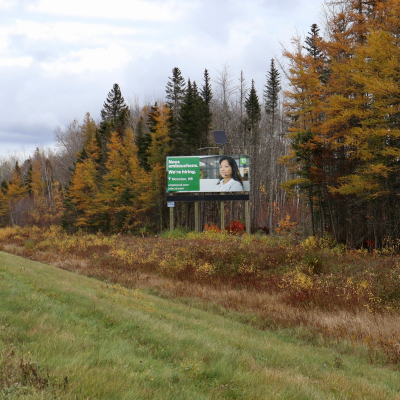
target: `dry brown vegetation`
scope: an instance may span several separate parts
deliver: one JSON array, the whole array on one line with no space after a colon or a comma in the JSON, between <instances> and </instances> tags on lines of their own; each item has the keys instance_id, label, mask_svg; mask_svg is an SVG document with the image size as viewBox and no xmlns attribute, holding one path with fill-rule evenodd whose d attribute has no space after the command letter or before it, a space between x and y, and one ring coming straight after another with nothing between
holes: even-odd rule
<instances>
[{"instance_id":1,"label":"dry brown vegetation","mask_svg":"<svg viewBox=\"0 0 400 400\"><path fill-rule=\"evenodd\" d=\"M300 327L313 338L343 341L355 348L367 351L372 361L380 360L382 353L388 362L400 363L400 321L398 317L400 305L400 258L388 249L384 252L371 254L366 251L350 251L334 245L329 239L321 240L311 238L297 245L292 244L290 237L272 238L257 236L235 236L224 233L206 232L202 234L188 234L184 239L148 237L89 235L84 233L69 235L58 228L49 229L29 228L7 228L0 230L0 246L1 250L131 288L147 288L169 298L190 298L204 300L203 305L219 308L222 313L232 310L241 314L243 319L261 328Z\"/></svg>"}]
</instances>

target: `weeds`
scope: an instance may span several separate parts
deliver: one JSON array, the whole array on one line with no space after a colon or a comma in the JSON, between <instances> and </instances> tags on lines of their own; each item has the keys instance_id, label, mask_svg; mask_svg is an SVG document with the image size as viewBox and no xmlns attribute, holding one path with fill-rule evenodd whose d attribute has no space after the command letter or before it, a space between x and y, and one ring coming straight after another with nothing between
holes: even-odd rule
<instances>
[{"instance_id":1,"label":"weeds","mask_svg":"<svg viewBox=\"0 0 400 400\"><path fill-rule=\"evenodd\" d=\"M398 328L370 334L372 321L364 328L359 325L356 335L351 323L347 326L338 322L333 325L317 322L313 315L329 315L334 312L349 315L363 315L364 320L373 321L376 315L397 315L400 309L400 258L391 251L389 257L383 252L373 254L362 250L346 250L344 246L338 246L331 237L318 238L310 237L298 245L293 243L296 226L287 218L282 222L280 236L245 235L239 226L234 235L228 230L221 231L214 225L201 234L179 228L172 232L165 232L158 237L109 236L81 233L71 236L55 226L49 229L29 228L10 228L0 229L0 245L3 250L105 280L126 287L149 286L154 285L175 296L190 296L199 297L222 303L225 307L252 312L285 326L306 325L327 337L349 338L359 342L371 337L370 345L371 352L380 347L389 362L400 362ZM266 297L278 304L271 308L264 303ZM229 300L220 294L225 290L232 294Z\"/></svg>"},{"instance_id":2,"label":"weeds","mask_svg":"<svg viewBox=\"0 0 400 400\"><path fill-rule=\"evenodd\" d=\"M23 396L34 396L34 398L42 397L42 395L48 394L53 398L60 398L59 396L67 391L68 387L68 377L64 377L64 380L50 379L50 373L48 368L42 368L36 363L31 360L30 354L27 359L18 354L14 347L11 345L0 350L0 398L19 398Z\"/></svg>"}]
</instances>

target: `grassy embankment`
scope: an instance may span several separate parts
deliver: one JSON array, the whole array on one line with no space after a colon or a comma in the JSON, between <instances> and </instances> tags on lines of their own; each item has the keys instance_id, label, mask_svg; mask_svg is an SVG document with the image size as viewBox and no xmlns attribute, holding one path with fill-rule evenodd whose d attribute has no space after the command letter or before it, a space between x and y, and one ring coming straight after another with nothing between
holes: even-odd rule
<instances>
[{"instance_id":1,"label":"grassy embankment","mask_svg":"<svg viewBox=\"0 0 400 400\"><path fill-rule=\"evenodd\" d=\"M141 238L129 236L112 236L83 234L69 235L59 229L17 228L0 229L0 250L30 258L129 288L151 289L154 293L169 298L195 298L224 315L231 310L240 313L244 321L261 329L272 328L276 329L294 327L311 341L343 341L357 352L368 353L369 362L386 362L398 365L400 361L400 261L395 248L388 243L384 251L371 254L364 250L354 251L336 245L330 241L312 238L295 245L290 234L279 238L253 235L243 237L212 232L200 234L188 233L182 238Z\"/></svg>"},{"instance_id":2,"label":"grassy embankment","mask_svg":"<svg viewBox=\"0 0 400 400\"><path fill-rule=\"evenodd\" d=\"M395 399L400 397L400 376L393 366L370 365L365 358L347 354L345 346L333 348L315 345L296 338L284 331L278 332L262 331L240 321L240 315L233 313L225 316L199 308L194 301L180 302L151 295L139 289L127 289L120 285L97 280L4 253L0 254L0 398L9 399L192 399L355 399Z\"/></svg>"}]
</instances>

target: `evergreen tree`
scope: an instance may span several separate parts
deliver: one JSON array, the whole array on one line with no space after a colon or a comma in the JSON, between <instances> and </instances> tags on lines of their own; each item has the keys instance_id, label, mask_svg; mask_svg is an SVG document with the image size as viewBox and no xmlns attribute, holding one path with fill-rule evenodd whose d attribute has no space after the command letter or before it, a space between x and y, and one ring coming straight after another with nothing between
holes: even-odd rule
<instances>
[{"instance_id":1,"label":"evergreen tree","mask_svg":"<svg viewBox=\"0 0 400 400\"><path fill-rule=\"evenodd\" d=\"M167 101L166 103L170 110L173 120L176 120L179 114L180 108L181 105L185 96L186 90L186 83L183 77L179 68L175 67L172 71L172 77L167 78L169 79L166 88L166 97Z\"/></svg>"},{"instance_id":2,"label":"evergreen tree","mask_svg":"<svg viewBox=\"0 0 400 400\"><path fill-rule=\"evenodd\" d=\"M180 155L191 155L196 154L200 144L200 132L201 128L200 117L200 111L203 101L198 92L196 83L191 83L189 78L185 97L181 107L177 125L177 132L173 138L174 149L173 152Z\"/></svg>"},{"instance_id":3,"label":"evergreen tree","mask_svg":"<svg viewBox=\"0 0 400 400\"><path fill-rule=\"evenodd\" d=\"M245 100L246 120L246 127L249 132L250 155L251 159L252 167L250 170L250 178L251 182L255 182L260 179L260 161L259 163L260 156L259 123L261 119L261 108L254 81L252 79L251 87ZM260 196L260 186L255 184L252 188L250 201L254 203ZM256 213L252 213L252 225L257 227L257 218Z\"/></svg>"},{"instance_id":4,"label":"evergreen tree","mask_svg":"<svg viewBox=\"0 0 400 400\"><path fill-rule=\"evenodd\" d=\"M310 64L310 68L314 68L319 74L321 82L326 83L329 77L330 73L330 69L328 68L327 61L325 54L324 45L323 39L320 37L319 32L320 30L317 24L312 24L310 31L307 36L305 40L305 44L303 47L312 58L314 60Z\"/></svg>"},{"instance_id":5,"label":"evergreen tree","mask_svg":"<svg viewBox=\"0 0 400 400\"><path fill-rule=\"evenodd\" d=\"M276 69L274 59L271 59L270 71L268 73L267 78L267 82L265 86L264 94L265 106L265 110L267 114L271 115L272 120L275 120L275 117L277 110L279 102L279 94L281 90L280 75L278 70Z\"/></svg>"},{"instance_id":6,"label":"evergreen tree","mask_svg":"<svg viewBox=\"0 0 400 400\"><path fill-rule=\"evenodd\" d=\"M247 116L248 126L252 129L256 128L261 118L261 108L255 86L254 80L252 80L251 88L247 97L245 101L245 107ZM252 143L255 145L257 143Z\"/></svg>"},{"instance_id":7,"label":"evergreen tree","mask_svg":"<svg viewBox=\"0 0 400 400\"><path fill-rule=\"evenodd\" d=\"M128 107L125 102L118 84L114 84L112 89L108 94L107 98L104 103L101 112L101 117L102 119L100 123L99 132L101 140L101 149L104 160L106 160L106 156L107 150L106 151L107 144L112 132L116 132L122 137L128 125L130 116Z\"/></svg>"},{"instance_id":8,"label":"evergreen tree","mask_svg":"<svg viewBox=\"0 0 400 400\"><path fill-rule=\"evenodd\" d=\"M177 127L181 106L184 100L186 92L186 83L183 77L179 68L175 67L172 71L172 77L168 77L169 81L167 82L166 91L166 103L170 110L170 121L171 125L170 129L172 138L175 139L175 135L177 131Z\"/></svg>"},{"instance_id":9,"label":"evergreen tree","mask_svg":"<svg viewBox=\"0 0 400 400\"><path fill-rule=\"evenodd\" d=\"M211 101L213 96L209 74L207 69L205 69L204 74L204 81L201 89L200 94L202 101L199 100L200 106L200 147L208 147L208 134L211 130L212 122Z\"/></svg>"},{"instance_id":10,"label":"evergreen tree","mask_svg":"<svg viewBox=\"0 0 400 400\"><path fill-rule=\"evenodd\" d=\"M101 111L101 115L102 121L110 121L114 130L121 134L120 130L125 128L127 120L129 110L122 95L120 88L118 84L114 84L112 90L108 94L107 98L103 104L103 108Z\"/></svg>"},{"instance_id":11,"label":"evergreen tree","mask_svg":"<svg viewBox=\"0 0 400 400\"><path fill-rule=\"evenodd\" d=\"M309 37L308 35L305 40L305 45L302 47L316 60L322 57L322 51L319 45L320 39L321 39L319 35L320 29L319 30L317 23L316 25L315 23L311 25L311 32L308 33Z\"/></svg>"},{"instance_id":12,"label":"evergreen tree","mask_svg":"<svg viewBox=\"0 0 400 400\"><path fill-rule=\"evenodd\" d=\"M280 78L279 73L275 66L274 59L271 60L270 70L267 76L267 82L265 86L264 95L265 109L267 117L267 126L269 138L269 172L266 184L269 197L269 219L268 223L269 227L269 232L273 232L273 216L274 208L273 210L274 192L274 178L273 180L275 165L273 158L273 138L277 129L278 119L279 94L281 90Z\"/></svg>"},{"instance_id":13,"label":"evergreen tree","mask_svg":"<svg viewBox=\"0 0 400 400\"><path fill-rule=\"evenodd\" d=\"M88 158L92 158L101 167L103 160L103 156L101 151L102 143L100 133L96 125L95 121L91 117L89 111L85 115L83 123L81 127L81 131L84 138L83 149L77 154L77 163L82 162ZM94 141L96 144L97 151L96 149L95 159L92 154L93 146Z\"/></svg>"},{"instance_id":14,"label":"evergreen tree","mask_svg":"<svg viewBox=\"0 0 400 400\"><path fill-rule=\"evenodd\" d=\"M137 122L135 132L135 142L138 149L137 155L140 163L141 168L148 169L147 160L148 155L147 150L149 148L151 141L151 136L149 131L146 126L143 116L141 116Z\"/></svg>"},{"instance_id":15,"label":"evergreen tree","mask_svg":"<svg viewBox=\"0 0 400 400\"><path fill-rule=\"evenodd\" d=\"M166 157L169 153L170 133L169 129L170 127L170 110L165 104L157 108L157 113L154 113L154 128L151 132L151 144L148 150L148 160L150 169L148 173L148 189L146 195L147 203L152 205L152 213L157 221L157 229L161 231L162 229L166 211L165 204L166 167Z\"/></svg>"},{"instance_id":16,"label":"evergreen tree","mask_svg":"<svg viewBox=\"0 0 400 400\"><path fill-rule=\"evenodd\" d=\"M97 130L93 128L92 121L87 113L85 139L85 145L77 160L65 198L65 209L62 221L62 226L67 229L84 228L94 228L97 224L98 220L101 219L97 213L99 208L99 198L101 178L100 166L101 152Z\"/></svg>"}]
</instances>

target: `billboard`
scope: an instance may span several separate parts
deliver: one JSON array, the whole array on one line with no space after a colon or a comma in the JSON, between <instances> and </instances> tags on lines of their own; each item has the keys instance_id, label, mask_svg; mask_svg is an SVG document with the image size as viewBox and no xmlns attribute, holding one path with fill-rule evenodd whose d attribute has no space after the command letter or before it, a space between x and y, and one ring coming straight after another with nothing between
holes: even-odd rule
<instances>
[{"instance_id":1,"label":"billboard","mask_svg":"<svg viewBox=\"0 0 400 400\"><path fill-rule=\"evenodd\" d=\"M166 163L167 175L167 193L180 192L198 192L202 193L211 192L246 192L250 191L250 181L249 183L250 170L249 156L245 155L226 156L220 155L214 156L193 156L167 157Z\"/></svg>"}]
</instances>

